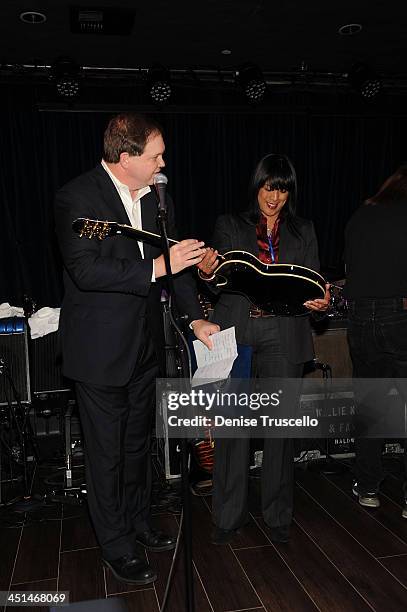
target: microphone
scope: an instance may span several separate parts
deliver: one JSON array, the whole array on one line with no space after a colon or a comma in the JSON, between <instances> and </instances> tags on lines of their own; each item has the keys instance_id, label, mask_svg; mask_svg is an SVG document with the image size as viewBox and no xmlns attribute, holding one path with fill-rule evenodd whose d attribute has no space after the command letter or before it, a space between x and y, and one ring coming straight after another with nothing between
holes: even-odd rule
<instances>
[{"instance_id":1,"label":"microphone","mask_svg":"<svg viewBox=\"0 0 407 612\"><path fill-rule=\"evenodd\" d=\"M161 173L157 173L154 177L153 181L158 199L158 208L160 213L166 213L167 209L166 200L166 186L168 182L168 179L165 174Z\"/></svg>"}]
</instances>

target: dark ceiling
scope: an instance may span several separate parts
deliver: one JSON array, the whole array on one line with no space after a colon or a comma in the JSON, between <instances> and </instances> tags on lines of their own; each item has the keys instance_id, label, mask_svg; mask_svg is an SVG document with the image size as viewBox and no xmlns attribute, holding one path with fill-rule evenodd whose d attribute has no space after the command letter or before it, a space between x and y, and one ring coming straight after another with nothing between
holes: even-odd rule
<instances>
[{"instance_id":1,"label":"dark ceiling","mask_svg":"<svg viewBox=\"0 0 407 612\"><path fill-rule=\"evenodd\" d=\"M305 93L316 98L322 93L353 92L347 73L355 63L364 62L382 78L383 92L399 94L397 103L402 111L407 90L407 10L405 2L387 1L287 0L277 3L266 0L207 0L199 3L182 0L156 0L150 3L131 0L85 0L83 4L73 4L67 0L0 0L1 22L0 82L23 87L27 82L34 86L37 104L48 104L53 84L49 68L58 57L71 57L81 68L81 104L147 104L146 84L147 71L155 62L168 66L175 86L171 104L232 106L248 102L237 96L236 71L245 62L253 62L262 69L268 86L262 107L270 107L276 94ZM47 16L44 23L23 23L19 15L25 11L37 11ZM84 23L89 19L94 29L103 21L103 33L80 33L78 13ZM361 24L361 32L351 35L340 35L337 30L347 24ZM387 104L393 103L387 95Z\"/></svg>"},{"instance_id":2,"label":"dark ceiling","mask_svg":"<svg viewBox=\"0 0 407 612\"><path fill-rule=\"evenodd\" d=\"M58 56L72 56L81 66L130 67L148 67L154 62L160 62L172 68L218 67L224 70L246 61L256 62L265 71L287 72L298 69L304 61L310 71L344 73L354 61L365 61L385 76L406 76L407 42L407 3L392 0L380 1L330 0L284 0L278 3L265 0L208 0L201 2L178 0L156 0L148 3L128 0L108 1L85 0L81 7L120 7L134 10L134 24L129 35L73 34L70 25L70 7L73 3L66 0L1 0L1 62L8 64L50 63ZM19 15L23 10L42 11L48 17L45 23L32 25L20 22ZM349 23L359 23L364 27L360 33L352 36L340 36L338 27ZM222 49L230 49L231 55L222 55Z\"/></svg>"}]
</instances>

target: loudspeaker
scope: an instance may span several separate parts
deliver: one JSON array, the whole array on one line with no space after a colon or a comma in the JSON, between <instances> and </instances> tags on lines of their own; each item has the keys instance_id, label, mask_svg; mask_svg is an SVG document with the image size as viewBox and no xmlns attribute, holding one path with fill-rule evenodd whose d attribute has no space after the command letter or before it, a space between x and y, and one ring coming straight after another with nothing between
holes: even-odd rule
<instances>
[{"instance_id":1,"label":"loudspeaker","mask_svg":"<svg viewBox=\"0 0 407 612\"><path fill-rule=\"evenodd\" d=\"M347 330L345 326L338 328L328 328L323 331L317 330L313 330L313 337L315 353L315 360L320 363L330 365L332 376L336 378L352 378L352 364L349 352L347 340ZM305 375L313 377L320 377L321 374L313 367L313 362L306 364Z\"/></svg>"},{"instance_id":2,"label":"loudspeaker","mask_svg":"<svg viewBox=\"0 0 407 612\"><path fill-rule=\"evenodd\" d=\"M0 405L16 404L18 398L21 402L28 403L31 401L31 394L29 368L28 353L28 339L26 322L23 317L9 317L0 320ZM19 397L15 397L13 386L14 384Z\"/></svg>"},{"instance_id":3,"label":"loudspeaker","mask_svg":"<svg viewBox=\"0 0 407 612\"><path fill-rule=\"evenodd\" d=\"M62 370L61 357L58 340L58 332L53 332L42 337L31 340L30 345L30 365L32 389L34 395L70 391L70 387L67 381L62 374Z\"/></svg>"},{"instance_id":4,"label":"loudspeaker","mask_svg":"<svg viewBox=\"0 0 407 612\"><path fill-rule=\"evenodd\" d=\"M322 378L324 372L328 373L323 368L327 365L329 374L334 378L352 378L352 364L348 347L346 321L334 322L340 326L329 327L333 322L326 320L316 325L317 329L313 329L313 336L315 355L315 360L304 365L304 377ZM348 456L354 454L354 416L355 410L353 392L339 394L335 400L331 399L327 408L324 393L320 394L312 400L301 397L303 408L307 403L311 414L326 423L330 436L328 440L328 453L335 456ZM295 443L297 457L302 451L317 450L324 455L326 451L326 439L297 439Z\"/></svg>"}]
</instances>

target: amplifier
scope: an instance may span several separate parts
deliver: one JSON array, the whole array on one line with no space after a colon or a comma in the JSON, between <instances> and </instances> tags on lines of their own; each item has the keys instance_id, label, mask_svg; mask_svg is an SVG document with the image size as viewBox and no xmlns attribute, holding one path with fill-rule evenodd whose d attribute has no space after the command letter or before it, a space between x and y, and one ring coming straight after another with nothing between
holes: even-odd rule
<instances>
[{"instance_id":1,"label":"amplifier","mask_svg":"<svg viewBox=\"0 0 407 612\"><path fill-rule=\"evenodd\" d=\"M70 386L67 380L63 377L62 372L61 356L59 347L58 336L58 332L53 332L42 337L31 340L29 347L31 380L32 391L35 395L70 391Z\"/></svg>"},{"instance_id":2,"label":"amplifier","mask_svg":"<svg viewBox=\"0 0 407 612\"><path fill-rule=\"evenodd\" d=\"M329 436L328 440L324 439L295 439L296 457L300 457L304 451L310 451L308 458L317 458L325 454L327 443L329 455L344 457L354 456L354 425L353 420L355 411L353 394L344 394L332 402L328 413L325 407L325 399L323 394L311 400L302 396L301 401L303 409L306 405L310 413L322 420L326 425L326 430ZM315 353L315 361L305 364L304 377L322 378L322 368L327 365L333 378L352 378L352 365L347 342L347 324L346 320L334 321L327 319L313 325L313 337ZM315 457L311 456L315 450Z\"/></svg>"},{"instance_id":3,"label":"amplifier","mask_svg":"<svg viewBox=\"0 0 407 612\"><path fill-rule=\"evenodd\" d=\"M28 354L28 338L26 320L22 317L12 317L0 319L0 405L16 404L18 400L28 404L31 400L31 393ZM17 398L13 387L14 386L17 392Z\"/></svg>"},{"instance_id":4,"label":"amplifier","mask_svg":"<svg viewBox=\"0 0 407 612\"><path fill-rule=\"evenodd\" d=\"M353 456L354 450L354 438L355 426L354 422L355 412L355 408L353 392L349 391L345 392L337 392L331 395L328 403L323 393L314 396L302 395L300 400L301 406L301 414L307 414L318 419L327 437L322 439L300 439L295 441L296 451L312 450L319 451L321 456L328 450L329 454L335 456Z\"/></svg>"},{"instance_id":5,"label":"amplifier","mask_svg":"<svg viewBox=\"0 0 407 612\"><path fill-rule=\"evenodd\" d=\"M352 378L352 365L347 340L347 328L341 321L342 327L333 328L329 327L324 329L321 324L313 332L313 337L316 362L330 366L332 376L336 378ZM313 362L306 363L304 375L312 377L320 377L321 373L316 370Z\"/></svg>"}]
</instances>

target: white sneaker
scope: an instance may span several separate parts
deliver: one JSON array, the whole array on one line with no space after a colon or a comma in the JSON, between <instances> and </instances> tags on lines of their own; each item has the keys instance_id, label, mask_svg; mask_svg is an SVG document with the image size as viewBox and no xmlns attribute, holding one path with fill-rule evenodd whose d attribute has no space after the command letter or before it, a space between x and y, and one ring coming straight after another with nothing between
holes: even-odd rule
<instances>
[{"instance_id":1,"label":"white sneaker","mask_svg":"<svg viewBox=\"0 0 407 612\"><path fill-rule=\"evenodd\" d=\"M380 507L380 500L378 496L377 492L364 492L359 490L358 482L357 484L356 480L353 484L352 491L354 495L358 497L359 504L365 507L372 508L376 508ZM407 505L405 509L406 510L406 514L405 518L407 518Z\"/></svg>"}]
</instances>

